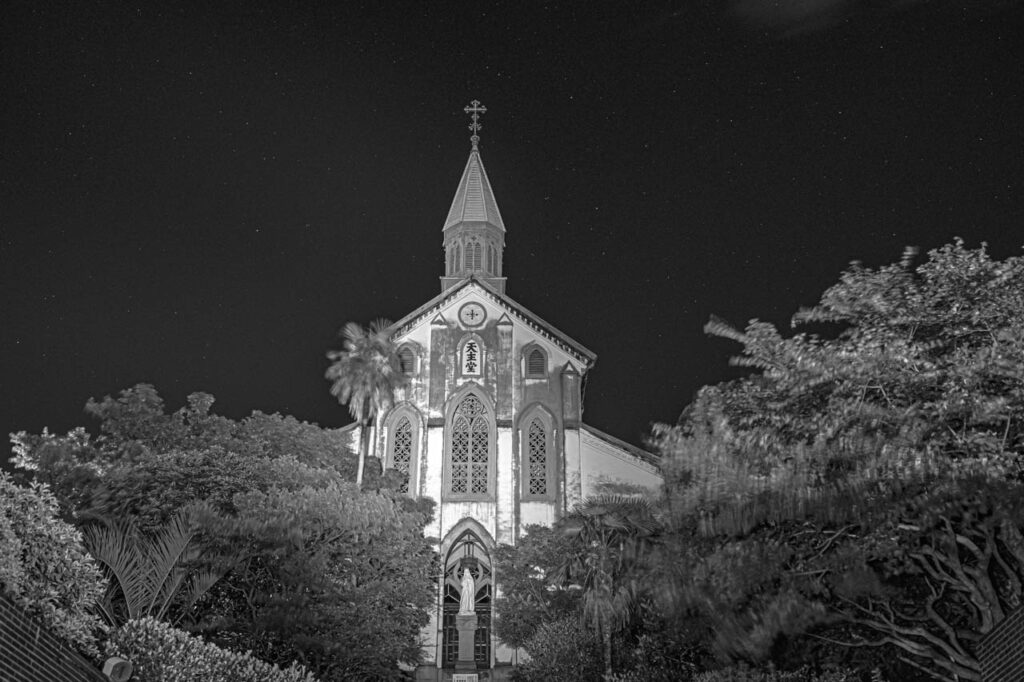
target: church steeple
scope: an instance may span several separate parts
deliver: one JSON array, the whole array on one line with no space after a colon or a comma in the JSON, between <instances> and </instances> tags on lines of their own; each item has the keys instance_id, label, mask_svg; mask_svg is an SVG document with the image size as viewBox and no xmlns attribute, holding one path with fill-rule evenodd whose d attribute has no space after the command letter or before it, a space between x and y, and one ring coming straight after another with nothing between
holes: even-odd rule
<instances>
[{"instance_id":1,"label":"church steeple","mask_svg":"<svg viewBox=\"0 0 1024 682\"><path fill-rule=\"evenodd\" d=\"M443 241L446 257L445 274L442 278L442 292L468 276L474 276L504 294L505 279L502 275L502 262L505 228L479 153L479 115L487 110L475 99L465 110L473 118L470 127L472 148L443 228Z\"/></svg>"}]
</instances>

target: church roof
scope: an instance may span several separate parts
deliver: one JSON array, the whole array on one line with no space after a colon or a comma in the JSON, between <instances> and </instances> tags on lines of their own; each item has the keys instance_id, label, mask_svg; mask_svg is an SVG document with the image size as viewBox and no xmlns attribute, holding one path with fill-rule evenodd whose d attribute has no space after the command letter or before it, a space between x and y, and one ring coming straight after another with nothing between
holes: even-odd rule
<instances>
[{"instance_id":1,"label":"church roof","mask_svg":"<svg viewBox=\"0 0 1024 682\"><path fill-rule=\"evenodd\" d=\"M580 372L583 373L596 363L596 354L504 294L497 291L475 276L469 276L454 286L449 288L395 323L390 327L393 336L402 334L426 317L434 313L466 287L474 284L479 286L484 294L513 314L541 335L576 357L581 363Z\"/></svg>"},{"instance_id":2,"label":"church roof","mask_svg":"<svg viewBox=\"0 0 1024 682\"><path fill-rule=\"evenodd\" d=\"M444 230L459 224L469 222L481 222L490 224L505 232L504 225L478 150L474 147L471 152L457 189L443 229Z\"/></svg>"},{"instance_id":3,"label":"church roof","mask_svg":"<svg viewBox=\"0 0 1024 682\"><path fill-rule=\"evenodd\" d=\"M584 423L581 426L583 430L589 433L596 438L622 450L652 466L656 467L660 467L661 463L661 457L646 450L639 448Z\"/></svg>"}]
</instances>

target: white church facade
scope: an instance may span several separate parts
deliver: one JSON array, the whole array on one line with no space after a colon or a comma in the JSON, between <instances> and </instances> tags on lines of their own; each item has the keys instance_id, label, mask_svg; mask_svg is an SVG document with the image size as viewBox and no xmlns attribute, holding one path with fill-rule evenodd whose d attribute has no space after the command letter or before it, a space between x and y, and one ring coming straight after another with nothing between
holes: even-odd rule
<instances>
[{"instance_id":1,"label":"white church facade","mask_svg":"<svg viewBox=\"0 0 1024 682\"><path fill-rule=\"evenodd\" d=\"M387 467L406 475L405 493L433 498L438 506L426 534L440 539L439 551L443 568L438 585L436 610L422 636L425 663L416 670L416 680L450 680L458 673L466 681L503 679L520 654L497 641L491 627L491 605L502 578L492 570L491 555L496 544L515 544L529 524L551 525L584 499L611 486L657 489L662 482L656 457L584 424L581 385L596 359L595 354L506 295L502 260L506 230L479 152L478 115L485 110L476 101L466 112L472 114L472 148L443 227L444 264L441 293L394 324L391 330L409 386L399 390L393 407L379 416L372 441L373 454ZM470 571L475 591L473 619L459 616L463 571Z\"/></svg>"}]
</instances>

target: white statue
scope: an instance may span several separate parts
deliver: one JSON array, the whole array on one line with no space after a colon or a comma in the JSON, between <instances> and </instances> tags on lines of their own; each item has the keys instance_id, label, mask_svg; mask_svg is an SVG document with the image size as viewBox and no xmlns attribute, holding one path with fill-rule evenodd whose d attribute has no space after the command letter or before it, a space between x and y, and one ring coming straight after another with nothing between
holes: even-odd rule
<instances>
[{"instance_id":1,"label":"white statue","mask_svg":"<svg viewBox=\"0 0 1024 682\"><path fill-rule=\"evenodd\" d=\"M475 581L470 571L464 568L462 573L459 615L471 615L475 613Z\"/></svg>"}]
</instances>

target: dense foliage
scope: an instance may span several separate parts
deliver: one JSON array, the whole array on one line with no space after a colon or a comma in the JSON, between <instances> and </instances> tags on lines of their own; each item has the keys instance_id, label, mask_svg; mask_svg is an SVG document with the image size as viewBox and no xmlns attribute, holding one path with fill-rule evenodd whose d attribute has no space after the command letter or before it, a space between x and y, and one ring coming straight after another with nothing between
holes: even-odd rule
<instances>
[{"instance_id":1,"label":"dense foliage","mask_svg":"<svg viewBox=\"0 0 1024 682\"><path fill-rule=\"evenodd\" d=\"M283 669L260 660L249 654L227 651L153 618L147 617L142 619L129 621L115 631L106 644L106 655L120 657L130 661L133 667L133 679L149 682L250 682L257 680L268 682L316 682L316 677L297 663Z\"/></svg>"},{"instance_id":2,"label":"dense foliage","mask_svg":"<svg viewBox=\"0 0 1024 682\"><path fill-rule=\"evenodd\" d=\"M543 622L523 645L530 658L515 670L513 679L519 682L545 682L549 680L572 680L580 682L601 682L603 675L603 670L600 638L592 631L587 629L576 616L569 616L555 621Z\"/></svg>"},{"instance_id":3,"label":"dense foliage","mask_svg":"<svg viewBox=\"0 0 1024 682\"><path fill-rule=\"evenodd\" d=\"M713 624L716 649L725 657L755 662L806 658L851 661L865 668L876 662L904 678L979 680L976 644L1024 595L1024 487L1021 475L1024 414L1024 260L992 261L983 249L969 250L957 243L929 253L927 261L914 268L912 252L898 263L874 271L855 264L814 308L799 312L793 323L839 325L840 332L827 338L804 334L784 339L772 326L754 321L742 333L714 320L707 330L744 344L737 363L761 370L755 376L703 390L677 427L662 432L668 506L684 559L671 577L676 605L695 609Z\"/></svg>"},{"instance_id":4,"label":"dense foliage","mask_svg":"<svg viewBox=\"0 0 1024 682\"><path fill-rule=\"evenodd\" d=\"M258 414L238 422L211 413L212 396L193 394L184 408L168 414L154 388L141 384L114 397L90 402L86 410L101 420L101 434L94 439L81 428L65 436L16 434L14 464L54 486L66 515L84 527L90 546L107 570L111 586L100 605L111 624L151 615L202 635L210 641L236 651L251 650L267 661L284 665L298 660L324 680L399 676L398 663L419 661L418 636L433 594L433 552L422 532L432 513L432 505L382 490L355 487L355 461L343 435L285 417Z\"/></svg>"},{"instance_id":5,"label":"dense foliage","mask_svg":"<svg viewBox=\"0 0 1024 682\"><path fill-rule=\"evenodd\" d=\"M759 668L774 665L793 679L842 676L852 667L866 679L981 680L976 643L1024 599L1024 317L1024 259L997 261L958 242L930 252L920 265L909 250L900 262L873 270L855 263L814 307L798 312L792 324L815 330L784 337L774 326L754 320L742 331L712 319L706 331L743 344L735 363L756 370L751 376L703 389L675 426L658 428L652 442L663 453L664 498L656 507L661 527L648 551L635 553L624 577L587 581L581 602L610 607L606 615L631 614L632 620L617 636L616 669L623 679L688 679L695 670L741 662ZM518 578L504 604L546 619L540 585ZM538 557L529 537L513 551L540 569L556 562ZM594 537L586 566L600 578L602 540ZM533 578L554 587L553 575L541 569ZM502 622L517 623L515 614L500 614L499 635ZM734 668L715 679L735 679Z\"/></svg>"},{"instance_id":6,"label":"dense foliage","mask_svg":"<svg viewBox=\"0 0 1024 682\"><path fill-rule=\"evenodd\" d=\"M75 528L58 517L58 502L46 485L35 483L20 487L4 472L0 471L0 590L30 614L39 618L57 634L83 652L92 655L99 654L96 645L97 637L103 629L100 621L90 608L102 596L105 586L99 568L83 547L80 533Z\"/></svg>"}]
</instances>

